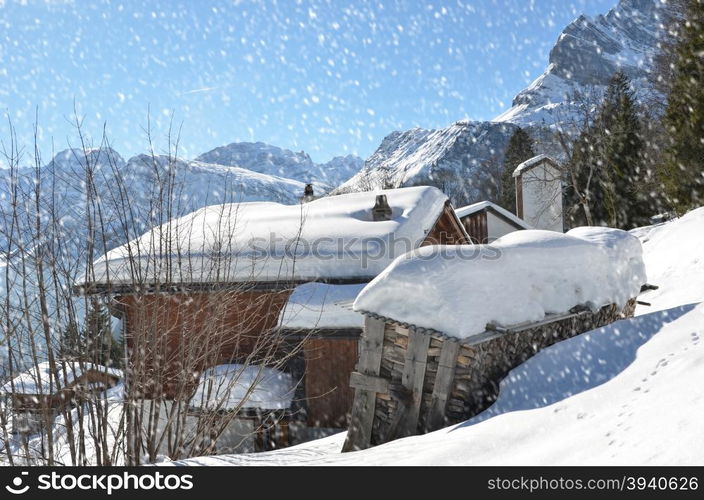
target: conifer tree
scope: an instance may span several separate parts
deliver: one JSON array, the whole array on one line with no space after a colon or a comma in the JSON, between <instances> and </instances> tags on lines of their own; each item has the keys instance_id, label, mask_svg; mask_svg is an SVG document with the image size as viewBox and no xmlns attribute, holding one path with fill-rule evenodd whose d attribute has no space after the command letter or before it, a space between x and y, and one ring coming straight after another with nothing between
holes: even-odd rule
<instances>
[{"instance_id":1,"label":"conifer tree","mask_svg":"<svg viewBox=\"0 0 704 500\"><path fill-rule=\"evenodd\" d=\"M704 204L704 4L704 0L691 0L688 4L684 23L679 40L675 48L675 59L674 78L664 119L669 140L665 161L658 173L668 199L673 209L680 214L690 209Z\"/></svg>"}]
</instances>

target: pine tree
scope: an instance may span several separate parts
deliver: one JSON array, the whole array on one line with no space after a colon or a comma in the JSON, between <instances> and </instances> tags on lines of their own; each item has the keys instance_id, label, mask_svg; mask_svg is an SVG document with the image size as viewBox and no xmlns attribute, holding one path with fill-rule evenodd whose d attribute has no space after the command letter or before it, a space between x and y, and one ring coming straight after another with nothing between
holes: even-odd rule
<instances>
[{"instance_id":1,"label":"pine tree","mask_svg":"<svg viewBox=\"0 0 704 500\"><path fill-rule=\"evenodd\" d=\"M587 224L606 225L627 229L647 224L650 213L649 204L649 175L644 162L645 147L639 118L640 110L627 76L619 71L613 75L593 123L586 124L579 137L574 143L572 155L566 170L576 177L567 193L567 203L572 225Z\"/></svg>"},{"instance_id":2,"label":"pine tree","mask_svg":"<svg viewBox=\"0 0 704 500\"><path fill-rule=\"evenodd\" d=\"M523 129L519 127L512 135L508 143L505 155L504 164L504 168L501 180L501 188L500 205L510 211L516 214L516 208L515 187L513 175L514 170L523 162L535 156L533 148L533 141L529 134Z\"/></svg>"},{"instance_id":3,"label":"pine tree","mask_svg":"<svg viewBox=\"0 0 704 500\"><path fill-rule=\"evenodd\" d=\"M629 78L623 72L617 72L613 76L607 89L598 119L601 130L600 159L604 167L604 174L602 178L606 221L610 226L628 229L647 224L649 218L647 184L648 173L645 167L644 158L645 147L639 115L639 110Z\"/></svg>"},{"instance_id":4,"label":"pine tree","mask_svg":"<svg viewBox=\"0 0 704 500\"><path fill-rule=\"evenodd\" d=\"M687 8L686 17L680 38L675 48L676 58L672 87L664 119L669 139L669 143L664 164L658 173L669 201L675 211L681 214L704 203L704 13L704 0L691 0Z\"/></svg>"}]
</instances>

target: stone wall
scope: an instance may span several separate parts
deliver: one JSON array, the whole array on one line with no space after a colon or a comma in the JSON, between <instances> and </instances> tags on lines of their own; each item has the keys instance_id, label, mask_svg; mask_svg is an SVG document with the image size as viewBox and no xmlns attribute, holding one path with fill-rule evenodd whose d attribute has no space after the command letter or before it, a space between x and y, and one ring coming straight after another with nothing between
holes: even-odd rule
<instances>
[{"instance_id":1,"label":"stone wall","mask_svg":"<svg viewBox=\"0 0 704 500\"><path fill-rule=\"evenodd\" d=\"M443 343L456 341L437 334L427 333L431 337L428 349L420 410L416 432L421 433L466 420L487 408L497 399L500 382L511 370L541 350L557 342L587 331L604 326L624 317L632 317L635 307L635 299L631 299L623 310L614 305L606 306L596 313L585 313L543 325L514 332L510 331L478 344L460 343L458 354L455 359L454 373L445 409L443 423L430 418L431 399L439 364L439 358ZM374 408L374 415L370 445L379 444L402 436L397 434L395 420L399 407L407 403L408 393L403 391L403 373L409 340L409 328L387 321L384 330L381 365L378 377L388 380L390 389L387 393L377 393Z\"/></svg>"}]
</instances>

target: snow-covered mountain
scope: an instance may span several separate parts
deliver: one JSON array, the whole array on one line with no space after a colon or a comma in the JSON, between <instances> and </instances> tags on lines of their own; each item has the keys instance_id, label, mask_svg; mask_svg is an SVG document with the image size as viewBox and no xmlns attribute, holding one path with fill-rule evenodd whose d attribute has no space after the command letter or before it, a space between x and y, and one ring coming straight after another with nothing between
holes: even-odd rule
<instances>
[{"instance_id":1,"label":"snow-covered mountain","mask_svg":"<svg viewBox=\"0 0 704 500\"><path fill-rule=\"evenodd\" d=\"M491 174L490 166L500 166L509 137L516 127L509 123L459 121L445 128L428 130L417 128L402 132L394 132L385 137L379 147L366 161L362 170L338 188L341 192L377 188L383 186L406 186L429 183L443 188L446 192L459 185L466 192L466 203L480 198L486 194L486 176Z\"/></svg>"},{"instance_id":2,"label":"snow-covered mountain","mask_svg":"<svg viewBox=\"0 0 704 500\"><path fill-rule=\"evenodd\" d=\"M296 152L259 142L239 142L216 148L199 156L198 161L207 163L240 167L264 174L273 175L293 179L297 181L307 183L316 181L334 187L347 180L359 171L364 161L355 155L339 156L325 163L319 164L314 163L308 154L303 151Z\"/></svg>"},{"instance_id":3,"label":"snow-covered mountain","mask_svg":"<svg viewBox=\"0 0 704 500\"><path fill-rule=\"evenodd\" d=\"M489 122L462 121L438 130L413 129L388 135L358 174L342 185L340 190L374 189L387 182L396 186L430 182L439 187L447 189L452 177L472 181L465 202L479 201L487 188L487 170L497 173L489 159L502 161L505 147L516 126L527 127L536 138L536 153L546 153L560 156L561 152L551 132L553 127L573 120L575 111L574 91L585 95L600 96L613 73L620 69L630 77L637 95L642 98L654 98L654 89L647 75L658 49L659 28L669 4L654 0L622 0L606 14L593 17L579 16L563 30L550 53L547 68L543 74L515 97L512 107ZM440 177L433 179L433 173L444 172Z\"/></svg>"},{"instance_id":4,"label":"snow-covered mountain","mask_svg":"<svg viewBox=\"0 0 704 500\"><path fill-rule=\"evenodd\" d=\"M669 4L655 0L621 0L616 7L606 14L593 17L579 16L563 30L550 53L548 66L544 73L514 98L511 108L498 116L495 121L512 123L522 126L534 126L553 125L571 117L571 104L569 96L576 91L584 93L593 88L598 91L606 86L610 78L619 69L629 76L638 95L645 97L653 92L652 85L648 78L648 72L657 53L662 19Z\"/></svg>"}]
</instances>

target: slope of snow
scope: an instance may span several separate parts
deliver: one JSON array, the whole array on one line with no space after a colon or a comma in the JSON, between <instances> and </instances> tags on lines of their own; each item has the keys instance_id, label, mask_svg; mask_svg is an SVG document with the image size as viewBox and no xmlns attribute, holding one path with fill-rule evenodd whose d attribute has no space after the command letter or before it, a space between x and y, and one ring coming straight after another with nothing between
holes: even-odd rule
<instances>
[{"instance_id":1,"label":"slope of snow","mask_svg":"<svg viewBox=\"0 0 704 500\"><path fill-rule=\"evenodd\" d=\"M289 178L304 183L315 182L328 187L334 187L356 174L363 164L363 160L355 155L351 155L335 157L327 163L319 164L314 163L308 154L302 151L296 152L259 142L254 143L246 142L239 142L216 148L199 156L197 160L203 162L243 168L265 174Z\"/></svg>"},{"instance_id":2,"label":"slope of snow","mask_svg":"<svg viewBox=\"0 0 704 500\"><path fill-rule=\"evenodd\" d=\"M704 440L700 416L704 414L704 387L698 382L704 379L704 304L700 304L704 282L698 251L704 231L704 209L698 209L675 221L635 231L643 240L644 258L651 281L660 283L662 289L652 292L653 312L640 311L640 315L578 336L551 346L512 371L501 384L500 396L493 406L467 422L428 434L399 440L364 451L340 454L345 432L277 452L197 458L179 462L190 465L485 465L701 465L704 461Z\"/></svg>"},{"instance_id":3,"label":"slope of snow","mask_svg":"<svg viewBox=\"0 0 704 500\"><path fill-rule=\"evenodd\" d=\"M394 132L385 137L379 147L366 161L363 170L339 187L339 191L365 190L389 185L398 186L407 186L432 182L437 184L476 180L474 185L469 184L468 188L473 192L466 195L474 199L482 199L483 192L479 169L491 160L501 158L510 136L515 128L509 124L502 124L486 122L458 121L445 128L428 130L417 128L402 132Z\"/></svg>"},{"instance_id":4,"label":"slope of snow","mask_svg":"<svg viewBox=\"0 0 704 500\"><path fill-rule=\"evenodd\" d=\"M637 296L646 279L641 256L641 246L637 238L624 231L605 228L578 228L566 234L537 230L526 230L509 233L489 245L427 246L398 258L360 293L354 304L354 310L372 313L401 322L435 330L452 337L464 339L484 332L488 323L506 326L543 320L547 315L566 313L576 306L587 306L594 310L613 303L623 307L629 299Z\"/></svg>"},{"instance_id":5,"label":"slope of snow","mask_svg":"<svg viewBox=\"0 0 704 500\"><path fill-rule=\"evenodd\" d=\"M704 302L704 206L691 211L678 219L665 223L638 229L631 231L640 238L644 249L644 259L648 273L649 282L661 288L642 295L642 301L651 302L652 306L639 306L636 314L643 314L653 311L696 302Z\"/></svg>"}]
</instances>

